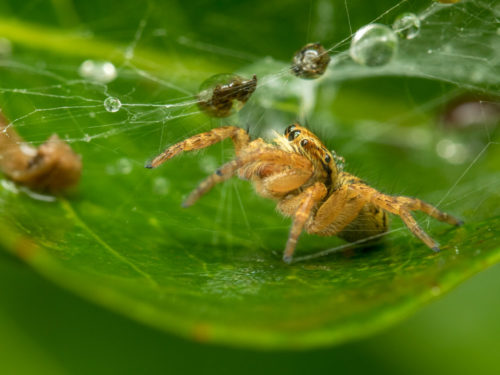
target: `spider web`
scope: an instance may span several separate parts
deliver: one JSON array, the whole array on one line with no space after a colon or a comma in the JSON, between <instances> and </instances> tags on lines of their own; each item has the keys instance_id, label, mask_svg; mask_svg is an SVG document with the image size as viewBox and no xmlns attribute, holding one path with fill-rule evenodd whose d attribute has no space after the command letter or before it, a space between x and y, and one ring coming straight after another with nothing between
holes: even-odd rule
<instances>
[{"instance_id":1,"label":"spider web","mask_svg":"<svg viewBox=\"0 0 500 375\"><path fill-rule=\"evenodd\" d=\"M84 168L87 155L103 153L103 175L112 178L141 170L145 162L168 146L189 136L216 126L234 124L249 129L252 136L268 136L273 129L281 132L286 125L297 119L308 124L331 147L347 158L347 170L366 178L372 185L388 193L417 195L421 190L425 198L443 209L462 206L468 217L482 218L499 213L492 208L481 211L500 180L491 155L498 155L498 138L495 132L499 110L497 98L500 86L500 5L494 0L463 1L454 5L410 1L384 2L385 10L371 13L364 11L360 1L333 1L309 1L306 20L288 20L292 24L304 24L303 40L290 42L279 48L257 41L245 48L244 43L220 36L242 27L243 19L222 10L211 15L219 27L213 34L175 32L175 23L166 27L156 13L163 5L151 2L140 18L120 19L115 27L102 32L101 23L112 22L106 17L94 19L78 29L76 39L88 56L73 49L73 38L61 39L65 49L59 62L43 49L57 51L53 27L49 24L41 29L49 38L41 48L14 32L16 23L4 22L0 29L0 73L6 78L0 84L0 105L10 123L30 144L38 146L55 131L84 156ZM374 68L356 64L349 56L349 46L355 31L370 21L390 25L396 17L407 10L417 14L422 24L418 36L410 40L400 38L396 56L388 65ZM236 73L249 77L255 73L259 79L258 87L252 98L240 112L226 119L209 119L196 107L196 94L200 83L215 73ZM264 233L270 229L256 226L243 196L249 191L236 181L219 188L213 229L208 227L214 243L231 235L233 217L237 215L251 233ZM376 171L389 166L381 159L361 160L367 154L358 150L380 150L384 147L407 150L415 164L424 167L440 159L439 169L445 169L442 184L429 189L421 178L408 178L411 173L394 176ZM319 80L305 81L292 76L289 70L291 57L304 43L320 40L332 57L327 73ZM197 177L211 172L232 154L230 148L222 145L218 150L198 155ZM167 177L156 174L152 179L153 188L161 197L176 189L189 189L188 185L180 183L178 187ZM451 116L469 103L469 121ZM104 104L110 98L117 98L122 105L115 111ZM55 14L81 16L76 8L72 12L54 7ZM169 4L169 12L182 14L182 7ZM4 188L18 194L19 189L3 180ZM24 190L34 198L48 200L52 198ZM402 235L398 226L387 235ZM27 22L27 28L34 33L38 30ZM235 34L252 36L252 30ZM343 244L325 252L344 249ZM353 111L358 100L363 108ZM345 20L341 26L334 24L337 19ZM479 175L485 177L479 182L474 178ZM278 229L288 228L286 221Z\"/></svg>"}]
</instances>

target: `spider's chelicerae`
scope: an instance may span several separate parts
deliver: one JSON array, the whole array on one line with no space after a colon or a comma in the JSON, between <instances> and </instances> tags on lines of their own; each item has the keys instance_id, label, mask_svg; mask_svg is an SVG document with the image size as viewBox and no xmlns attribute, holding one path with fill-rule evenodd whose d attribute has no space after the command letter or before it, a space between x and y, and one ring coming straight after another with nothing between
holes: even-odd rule
<instances>
[{"instance_id":1,"label":"spider's chelicerae","mask_svg":"<svg viewBox=\"0 0 500 375\"><path fill-rule=\"evenodd\" d=\"M216 128L208 132L195 135L168 148L154 159L147 167L154 168L182 152L204 148L231 137L235 147L236 158L222 166L199 184L182 205L188 208L215 185L237 175L241 178L253 182L257 193L264 197L276 200L278 212L293 218L293 222L283 256L284 262L291 263L298 238L302 231L323 236L338 236L351 242L370 237L387 231L388 225L387 212L400 216L411 232L425 243L431 250L439 251L439 245L426 233L420 227L412 216L410 211L419 210L441 221L457 226L463 224L460 220L416 198L386 195L369 186L356 176L342 171L337 165L332 154L312 132L296 123L286 129L283 136L278 134L273 143L267 143L260 138L251 141L247 132L240 128L232 126Z\"/></svg>"}]
</instances>

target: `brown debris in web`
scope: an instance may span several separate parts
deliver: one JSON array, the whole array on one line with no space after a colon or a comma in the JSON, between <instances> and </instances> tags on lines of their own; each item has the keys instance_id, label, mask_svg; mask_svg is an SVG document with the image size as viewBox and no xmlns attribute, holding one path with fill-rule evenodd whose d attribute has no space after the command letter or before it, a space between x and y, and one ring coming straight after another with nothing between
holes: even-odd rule
<instances>
[{"instance_id":1,"label":"brown debris in web","mask_svg":"<svg viewBox=\"0 0 500 375\"><path fill-rule=\"evenodd\" d=\"M32 147L23 140L12 127L8 125L8 121L0 114L0 169L10 180L38 191L46 191L54 193L76 186L80 179L82 166L81 157L77 154L63 141L54 133L48 140L37 148Z\"/></svg>"},{"instance_id":2,"label":"brown debris in web","mask_svg":"<svg viewBox=\"0 0 500 375\"><path fill-rule=\"evenodd\" d=\"M257 78L254 74L252 79L246 80L238 75L220 74L210 78L202 84L198 98L198 105L200 109L210 116L215 117L226 117L240 110L250 97L256 88L257 82Z\"/></svg>"},{"instance_id":3,"label":"brown debris in web","mask_svg":"<svg viewBox=\"0 0 500 375\"><path fill-rule=\"evenodd\" d=\"M310 43L306 45L294 55L292 67L292 72L298 77L305 79L314 79L319 77L324 74L330 61L330 57L324 47L319 43Z\"/></svg>"}]
</instances>

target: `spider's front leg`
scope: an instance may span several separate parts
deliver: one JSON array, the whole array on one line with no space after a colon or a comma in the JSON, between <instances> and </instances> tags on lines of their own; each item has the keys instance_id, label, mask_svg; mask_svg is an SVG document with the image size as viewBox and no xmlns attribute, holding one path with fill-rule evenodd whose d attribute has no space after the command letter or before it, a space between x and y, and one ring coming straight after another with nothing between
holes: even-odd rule
<instances>
[{"instance_id":1,"label":"spider's front leg","mask_svg":"<svg viewBox=\"0 0 500 375\"><path fill-rule=\"evenodd\" d=\"M208 147L227 138L231 138L234 144L236 153L238 156L239 151L249 143L250 138L247 132L240 128L233 126L228 126L211 129L211 131L195 135L169 147L161 154L154 158L152 162L146 165L146 168L156 168L164 162L172 158L182 152L196 150Z\"/></svg>"}]
</instances>

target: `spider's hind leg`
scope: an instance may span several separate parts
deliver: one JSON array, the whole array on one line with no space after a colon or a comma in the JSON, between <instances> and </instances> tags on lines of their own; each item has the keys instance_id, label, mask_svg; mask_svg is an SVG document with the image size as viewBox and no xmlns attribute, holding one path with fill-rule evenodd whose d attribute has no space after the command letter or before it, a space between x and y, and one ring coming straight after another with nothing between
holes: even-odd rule
<instances>
[{"instance_id":1,"label":"spider's hind leg","mask_svg":"<svg viewBox=\"0 0 500 375\"><path fill-rule=\"evenodd\" d=\"M372 202L382 208L392 213L400 216L406 225L414 235L424 242L426 245L434 251L439 251L439 244L435 241L420 227L411 214L411 211L419 210L440 221L453 225L460 226L463 222L453 216L439 210L435 207L416 198L404 197L397 197L389 196L375 191L372 196Z\"/></svg>"},{"instance_id":2,"label":"spider's hind leg","mask_svg":"<svg viewBox=\"0 0 500 375\"><path fill-rule=\"evenodd\" d=\"M434 218L440 221L445 222L451 225L459 226L463 225L463 221L451 215L441 211L435 207L419 199L415 198L401 197L397 198L405 201L405 205L407 206L409 210L417 210L421 211Z\"/></svg>"},{"instance_id":3,"label":"spider's hind leg","mask_svg":"<svg viewBox=\"0 0 500 375\"><path fill-rule=\"evenodd\" d=\"M436 252L440 251L439 244L435 241L421 228L408 210L401 209L398 214L406 225L414 235L424 242L429 248Z\"/></svg>"}]
</instances>

